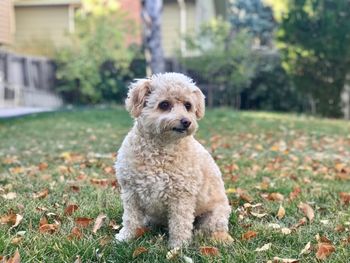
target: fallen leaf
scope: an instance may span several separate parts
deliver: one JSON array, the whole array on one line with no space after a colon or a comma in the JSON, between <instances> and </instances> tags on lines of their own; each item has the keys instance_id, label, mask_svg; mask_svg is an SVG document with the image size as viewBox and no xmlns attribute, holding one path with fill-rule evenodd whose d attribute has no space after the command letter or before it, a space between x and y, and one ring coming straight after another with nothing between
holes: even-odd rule
<instances>
[{"instance_id":1,"label":"fallen leaf","mask_svg":"<svg viewBox=\"0 0 350 263\"><path fill-rule=\"evenodd\" d=\"M342 192L339 193L339 194L341 201L344 205L346 205L350 204L350 193Z\"/></svg>"},{"instance_id":2,"label":"fallen leaf","mask_svg":"<svg viewBox=\"0 0 350 263\"><path fill-rule=\"evenodd\" d=\"M141 254L145 253L149 250L147 248L143 247L137 247L134 251L132 255L133 258L135 258Z\"/></svg>"},{"instance_id":3,"label":"fallen leaf","mask_svg":"<svg viewBox=\"0 0 350 263\"><path fill-rule=\"evenodd\" d=\"M258 218L261 218L266 216L268 214L264 213L260 214L261 213L250 212L250 214Z\"/></svg>"},{"instance_id":4,"label":"fallen leaf","mask_svg":"<svg viewBox=\"0 0 350 263\"><path fill-rule=\"evenodd\" d=\"M149 231L149 228L145 227L139 227L141 228L137 228L136 231L136 238L138 238L142 236L147 232Z\"/></svg>"},{"instance_id":5,"label":"fallen leaf","mask_svg":"<svg viewBox=\"0 0 350 263\"><path fill-rule=\"evenodd\" d=\"M89 226L93 221L95 219L91 218L82 217L79 217L75 218L75 223L80 226L85 227Z\"/></svg>"},{"instance_id":6,"label":"fallen leaf","mask_svg":"<svg viewBox=\"0 0 350 263\"><path fill-rule=\"evenodd\" d=\"M47 189L45 189L41 191L34 194L33 193L33 198L36 199L41 199L46 198L49 193L49 190Z\"/></svg>"},{"instance_id":7,"label":"fallen leaf","mask_svg":"<svg viewBox=\"0 0 350 263\"><path fill-rule=\"evenodd\" d=\"M278 219L282 219L285 215L285 209L281 206L280 206L278 211L277 214Z\"/></svg>"},{"instance_id":8,"label":"fallen leaf","mask_svg":"<svg viewBox=\"0 0 350 263\"><path fill-rule=\"evenodd\" d=\"M236 193L239 197L239 198L247 202L251 203L253 200L253 198L243 190L239 188L236 189Z\"/></svg>"},{"instance_id":9,"label":"fallen leaf","mask_svg":"<svg viewBox=\"0 0 350 263\"><path fill-rule=\"evenodd\" d=\"M112 230L116 230L120 229L121 226L119 224L115 224L117 223L113 220L110 220L109 224L108 225Z\"/></svg>"},{"instance_id":10,"label":"fallen leaf","mask_svg":"<svg viewBox=\"0 0 350 263\"><path fill-rule=\"evenodd\" d=\"M16 214L16 219L14 224L10 229L17 227L19 225L23 218L23 216L19 214Z\"/></svg>"},{"instance_id":11,"label":"fallen leaf","mask_svg":"<svg viewBox=\"0 0 350 263\"><path fill-rule=\"evenodd\" d=\"M21 261L20 255L18 249L16 249L16 251L12 257L10 258L9 259L6 263L20 263Z\"/></svg>"},{"instance_id":12,"label":"fallen leaf","mask_svg":"<svg viewBox=\"0 0 350 263\"><path fill-rule=\"evenodd\" d=\"M242 235L242 240L249 240L256 237L258 233L254 231L250 230L248 231Z\"/></svg>"},{"instance_id":13,"label":"fallen leaf","mask_svg":"<svg viewBox=\"0 0 350 263\"><path fill-rule=\"evenodd\" d=\"M183 255L182 257L185 263L194 263L192 258L191 258L187 256Z\"/></svg>"},{"instance_id":14,"label":"fallen leaf","mask_svg":"<svg viewBox=\"0 0 350 263\"><path fill-rule=\"evenodd\" d=\"M267 200L274 201L282 201L284 200L284 196L282 194L278 193L270 193L269 195L268 193Z\"/></svg>"},{"instance_id":15,"label":"fallen leaf","mask_svg":"<svg viewBox=\"0 0 350 263\"><path fill-rule=\"evenodd\" d=\"M24 168L19 166L15 167L13 167L8 170L13 174L19 174L24 173Z\"/></svg>"},{"instance_id":16,"label":"fallen leaf","mask_svg":"<svg viewBox=\"0 0 350 263\"><path fill-rule=\"evenodd\" d=\"M64 215L68 215L69 216L73 214L73 213L79 209L79 207L75 204L71 204L69 205L68 205L64 211Z\"/></svg>"},{"instance_id":17,"label":"fallen leaf","mask_svg":"<svg viewBox=\"0 0 350 263\"><path fill-rule=\"evenodd\" d=\"M305 254L307 254L311 252L311 242L308 242L304 248L302 250L299 255L299 256Z\"/></svg>"},{"instance_id":18,"label":"fallen leaf","mask_svg":"<svg viewBox=\"0 0 350 263\"><path fill-rule=\"evenodd\" d=\"M81 239L83 235L82 234L81 230L77 227L73 227L73 229L72 229L70 234L68 235L68 239L71 240L75 238L76 239Z\"/></svg>"},{"instance_id":19,"label":"fallen leaf","mask_svg":"<svg viewBox=\"0 0 350 263\"><path fill-rule=\"evenodd\" d=\"M45 162L43 162L38 165L38 169L41 171L46 170L48 168L48 164Z\"/></svg>"},{"instance_id":20,"label":"fallen leaf","mask_svg":"<svg viewBox=\"0 0 350 263\"><path fill-rule=\"evenodd\" d=\"M0 223L3 224L9 224L14 225L16 223L17 215L11 212L11 213L8 214L1 217L0 218Z\"/></svg>"},{"instance_id":21,"label":"fallen leaf","mask_svg":"<svg viewBox=\"0 0 350 263\"><path fill-rule=\"evenodd\" d=\"M75 259L74 263L82 263L80 256L78 256L80 255L76 256L76 261Z\"/></svg>"},{"instance_id":22,"label":"fallen leaf","mask_svg":"<svg viewBox=\"0 0 350 263\"><path fill-rule=\"evenodd\" d=\"M10 192L1 196L3 197L3 198L8 200L12 200L16 198L17 196L18 195L14 192Z\"/></svg>"},{"instance_id":23,"label":"fallen leaf","mask_svg":"<svg viewBox=\"0 0 350 263\"><path fill-rule=\"evenodd\" d=\"M294 200L295 199L299 196L301 192L301 188L299 186L295 186L297 187L294 187L292 192L290 193L289 198L290 200Z\"/></svg>"},{"instance_id":24,"label":"fallen leaf","mask_svg":"<svg viewBox=\"0 0 350 263\"><path fill-rule=\"evenodd\" d=\"M236 189L234 188L229 188L227 189L226 189L225 193L226 191L226 194L236 193Z\"/></svg>"},{"instance_id":25,"label":"fallen leaf","mask_svg":"<svg viewBox=\"0 0 350 263\"><path fill-rule=\"evenodd\" d=\"M48 233L52 234L56 232L58 230L59 224L55 223L53 224L45 224L39 227L39 232L42 233Z\"/></svg>"},{"instance_id":26,"label":"fallen leaf","mask_svg":"<svg viewBox=\"0 0 350 263\"><path fill-rule=\"evenodd\" d=\"M44 225L48 224L48 220L45 216L41 218L39 222L39 227L40 227Z\"/></svg>"},{"instance_id":27,"label":"fallen leaf","mask_svg":"<svg viewBox=\"0 0 350 263\"><path fill-rule=\"evenodd\" d=\"M304 216L303 218L299 220L300 221L291 228L294 229L294 230L299 227L306 224L307 222L307 220Z\"/></svg>"},{"instance_id":28,"label":"fallen leaf","mask_svg":"<svg viewBox=\"0 0 350 263\"><path fill-rule=\"evenodd\" d=\"M262 246L263 247L257 248L254 250L257 252L266 251L270 249L272 244L270 243L268 243Z\"/></svg>"},{"instance_id":29,"label":"fallen leaf","mask_svg":"<svg viewBox=\"0 0 350 263\"><path fill-rule=\"evenodd\" d=\"M96 218L95 223L93 229L93 233L95 233L100 229L102 225L104 220L105 220L107 216L103 214L101 214Z\"/></svg>"},{"instance_id":30,"label":"fallen leaf","mask_svg":"<svg viewBox=\"0 0 350 263\"><path fill-rule=\"evenodd\" d=\"M214 247L206 246L201 246L199 249L201 254L207 256L217 256L219 255L219 251L218 248Z\"/></svg>"},{"instance_id":31,"label":"fallen leaf","mask_svg":"<svg viewBox=\"0 0 350 263\"><path fill-rule=\"evenodd\" d=\"M297 263L301 260L295 259L283 258L275 257L274 256L273 263Z\"/></svg>"},{"instance_id":32,"label":"fallen leaf","mask_svg":"<svg viewBox=\"0 0 350 263\"><path fill-rule=\"evenodd\" d=\"M306 203L302 203L302 201L298 206L298 208L302 210L302 211L306 216L309 220L311 222L313 221L315 214L314 216L314 211L311 206Z\"/></svg>"},{"instance_id":33,"label":"fallen leaf","mask_svg":"<svg viewBox=\"0 0 350 263\"><path fill-rule=\"evenodd\" d=\"M109 182L109 180L107 179L99 179L94 178L90 179L91 184L104 187L107 186L108 186Z\"/></svg>"},{"instance_id":34,"label":"fallen leaf","mask_svg":"<svg viewBox=\"0 0 350 263\"><path fill-rule=\"evenodd\" d=\"M15 237L11 240L11 244L19 244L23 239L23 237L19 236L20 237Z\"/></svg>"},{"instance_id":35,"label":"fallen leaf","mask_svg":"<svg viewBox=\"0 0 350 263\"><path fill-rule=\"evenodd\" d=\"M80 191L80 187L75 185L71 185L70 188L72 192L79 192Z\"/></svg>"},{"instance_id":36,"label":"fallen leaf","mask_svg":"<svg viewBox=\"0 0 350 263\"><path fill-rule=\"evenodd\" d=\"M284 235L288 235L291 234L292 230L288 228L282 228L281 231Z\"/></svg>"},{"instance_id":37,"label":"fallen leaf","mask_svg":"<svg viewBox=\"0 0 350 263\"><path fill-rule=\"evenodd\" d=\"M335 248L332 244L328 243L323 243L323 242L318 244L318 249L316 254L316 258L321 260L325 259L331 254L334 252L335 252Z\"/></svg>"}]
</instances>

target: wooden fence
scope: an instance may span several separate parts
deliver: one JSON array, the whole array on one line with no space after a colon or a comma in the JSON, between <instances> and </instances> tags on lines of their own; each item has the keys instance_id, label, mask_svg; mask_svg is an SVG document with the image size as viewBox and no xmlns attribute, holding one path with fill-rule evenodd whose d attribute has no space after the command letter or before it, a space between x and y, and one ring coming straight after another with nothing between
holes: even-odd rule
<instances>
[{"instance_id":1,"label":"wooden fence","mask_svg":"<svg viewBox=\"0 0 350 263\"><path fill-rule=\"evenodd\" d=\"M23 56L0 50L0 107L34 106L49 107L57 107L62 105L62 99L54 93L55 66L48 58Z\"/></svg>"}]
</instances>

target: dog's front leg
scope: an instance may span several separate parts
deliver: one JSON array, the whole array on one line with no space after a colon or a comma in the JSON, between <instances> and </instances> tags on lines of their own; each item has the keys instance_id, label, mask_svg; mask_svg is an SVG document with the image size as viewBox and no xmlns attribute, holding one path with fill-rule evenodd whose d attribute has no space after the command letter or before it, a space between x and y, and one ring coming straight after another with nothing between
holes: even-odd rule
<instances>
[{"instance_id":1,"label":"dog's front leg","mask_svg":"<svg viewBox=\"0 0 350 263\"><path fill-rule=\"evenodd\" d=\"M123 206L124 210L122 220L123 227L117 235L116 233L116 240L121 242L124 241L128 241L137 237L137 229L143 227L143 222L144 216L139 203L138 198L134 195L128 195L124 194L123 196L122 194Z\"/></svg>"},{"instance_id":2,"label":"dog's front leg","mask_svg":"<svg viewBox=\"0 0 350 263\"><path fill-rule=\"evenodd\" d=\"M187 197L187 198L172 200L169 204L169 248L178 248L189 243L191 241L193 226L194 219L195 201Z\"/></svg>"}]
</instances>

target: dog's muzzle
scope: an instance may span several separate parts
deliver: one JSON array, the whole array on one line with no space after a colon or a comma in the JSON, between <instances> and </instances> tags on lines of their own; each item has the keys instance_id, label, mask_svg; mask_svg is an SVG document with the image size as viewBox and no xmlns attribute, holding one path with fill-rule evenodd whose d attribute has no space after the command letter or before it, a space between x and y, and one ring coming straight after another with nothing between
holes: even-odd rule
<instances>
[{"instance_id":1,"label":"dog's muzzle","mask_svg":"<svg viewBox=\"0 0 350 263\"><path fill-rule=\"evenodd\" d=\"M187 118L183 118L180 120L181 126L182 127L175 127L171 130L181 133L184 133L189 128L191 124L191 121Z\"/></svg>"}]
</instances>

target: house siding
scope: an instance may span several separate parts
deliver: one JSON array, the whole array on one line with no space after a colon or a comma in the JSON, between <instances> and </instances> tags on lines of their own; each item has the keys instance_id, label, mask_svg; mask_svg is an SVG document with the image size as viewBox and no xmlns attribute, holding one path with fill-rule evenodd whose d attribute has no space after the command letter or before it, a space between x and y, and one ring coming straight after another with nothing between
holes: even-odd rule
<instances>
[{"instance_id":1,"label":"house siding","mask_svg":"<svg viewBox=\"0 0 350 263\"><path fill-rule=\"evenodd\" d=\"M12 1L10 0L1 0L0 3L0 45L3 44L10 44L12 41L12 35L11 37L12 29Z\"/></svg>"},{"instance_id":2,"label":"house siding","mask_svg":"<svg viewBox=\"0 0 350 263\"><path fill-rule=\"evenodd\" d=\"M32 45L34 41L40 43L43 42L51 42L55 46L60 46L68 42L67 34L69 31L69 5L63 5L61 6L15 6L16 22L16 34L15 32L16 45L25 46L27 43Z\"/></svg>"},{"instance_id":3,"label":"house siding","mask_svg":"<svg viewBox=\"0 0 350 263\"><path fill-rule=\"evenodd\" d=\"M180 43L181 39L180 32L180 11L179 4L175 1L166 1L163 6L162 23L162 38L164 53L165 57L173 57L180 48ZM186 32L189 33L193 32L198 25L196 25L196 9L194 1L186 1Z\"/></svg>"}]
</instances>

